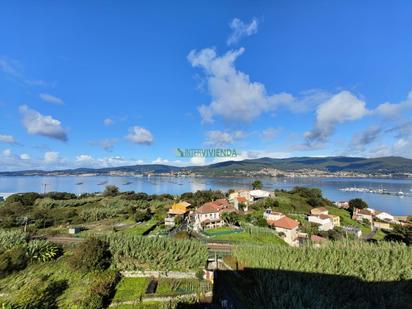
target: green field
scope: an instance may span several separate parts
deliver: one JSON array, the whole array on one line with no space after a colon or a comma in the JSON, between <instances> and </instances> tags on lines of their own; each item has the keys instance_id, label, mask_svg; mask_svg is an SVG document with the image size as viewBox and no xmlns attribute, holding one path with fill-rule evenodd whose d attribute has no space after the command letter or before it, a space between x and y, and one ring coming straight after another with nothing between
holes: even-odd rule
<instances>
[{"instance_id":1,"label":"green field","mask_svg":"<svg viewBox=\"0 0 412 309\"><path fill-rule=\"evenodd\" d=\"M0 280L0 304L4 302L10 302L14 304L18 303L27 296L25 293L28 289L32 289L32 283L36 282L41 278L47 278L47 281L60 282L67 284L67 288L63 292L57 299L57 305L61 308L74 308L79 305L82 300L87 296L88 290L87 288L96 277L97 274L93 273L88 273L86 274L79 271L75 271L68 267L66 255L56 260L44 263L37 263L29 265L26 269L20 271L12 274Z\"/></svg>"},{"instance_id":2,"label":"green field","mask_svg":"<svg viewBox=\"0 0 412 309\"><path fill-rule=\"evenodd\" d=\"M123 278L117 286L115 295L112 302L114 304L124 302L136 302L135 306L142 306L137 308L143 308L150 305L145 300L145 304L141 303L143 297L147 298L154 297L161 297L176 296L195 293L198 294L204 293L212 290L212 287L210 283L205 281L200 281L197 279L178 279L160 278L158 281L158 285L155 293L150 295L145 295L146 289L151 279L149 278ZM115 307L118 308L121 306L130 306L120 304ZM128 309L132 307L124 307Z\"/></svg>"},{"instance_id":3,"label":"green field","mask_svg":"<svg viewBox=\"0 0 412 309\"><path fill-rule=\"evenodd\" d=\"M263 307L280 308L304 307L309 308L339 308L344 303L346 308L407 308L411 304L412 296L410 292L412 276L412 248L401 244L382 242L376 244L359 241L336 241L321 247L303 247L297 248L266 245L240 245L235 247L234 254L240 266L238 275L228 272L217 275L223 276L236 292L238 299L246 304L259 308Z\"/></svg>"},{"instance_id":4,"label":"green field","mask_svg":"<svg viewBox=\"0 0 412 309\"><path fill-rule=\"evenodd\" d=\"M286 245L286 243L273 231L266 228L252 227L247 227L241 232L228 234L224 234L213 237L210 241L216 240L233 242L238 243L262 243L269 244Z\"/></svg>"},{"instance_id":5,"label":"green field","mask_svg":"<svg viewBox=\"0 0 412 309\"><path fill-rule=\"evenodd\" d=\"M140 299L140 297L144 295L146 288L151 279L148 278L123 278L119 283L116 288L116 292L114 297L113 302L135 301Z\"/></svg>"}]
</instances>

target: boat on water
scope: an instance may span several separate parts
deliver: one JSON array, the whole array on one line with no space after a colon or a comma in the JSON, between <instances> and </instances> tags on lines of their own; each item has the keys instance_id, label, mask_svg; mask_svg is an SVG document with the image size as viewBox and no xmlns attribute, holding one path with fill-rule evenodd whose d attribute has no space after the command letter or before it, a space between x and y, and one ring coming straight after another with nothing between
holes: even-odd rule
<instances>
[{"instance_id":1,"label":"boat on water","mask_svg":"<svg viewBox=\"0 0 412 309\"><path fill-rule=\"evenodd\" d=\"M76 185L82 185L83 183L84 182L80 182L76 183Z\"/></svg>"},{"instance_id":2,"label":"boat on water","mask_svg":"<svg viewBox=\"0 0 412 309\"><path fill-rule=\"evenodd\" d=\"M100 185L104 185L108 183L108 181L104 181L102 182L97 184Z\"/></svg>"},{"instance_id":3,"label":"boat on water","mask_svg":"<svg viewBox=\"0 0 412 309\"><path fill-rule=\"evenodd\" d=\"M124 182L123 185L129 185L133 183L129 181L128 181L126 182Z\"/></svg>"}]
</instances>

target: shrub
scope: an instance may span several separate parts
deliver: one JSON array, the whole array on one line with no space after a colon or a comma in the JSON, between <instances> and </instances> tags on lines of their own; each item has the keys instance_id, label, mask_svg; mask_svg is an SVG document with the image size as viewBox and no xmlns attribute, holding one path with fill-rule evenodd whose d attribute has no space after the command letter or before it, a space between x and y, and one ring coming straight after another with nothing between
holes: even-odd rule
<instances>
[{"instance_id":1,"label":"shrub","mask_svg":"<svg viewBox=\"0 0 412 309\"><path fill-rule=\"evenodd\" d=\"M90 238L85 241L78 246L74 251L73 255L69 258L69 265L75 269L80 270L86 272L98 270L103 270L110 266L111 256L108 243L99 239L94 238Z\"/></svg>"},{"instance_id":2,"label":"shrub","mask_svg":"<svg viewBox=\"0 0 412 309\"><path fill-rule=\"evenodd\" d=\"M106 186L104 191L103 194L105 196L115 196L119 194L119 188L117 186L111 185L107 185L109 186Z\"/></svg>"},{"instance_id":3,"label":"shrub","mask_svg":"<svg viewBox=\"0 0 412 309\"><path fill-rule=\"evenodd\" d=\"M62 252L62 248L55 244L45 240L32 240L34 241L30 241L27 245L27 254L29 258L33 261L39 261L44 262L52 260L57 258L62 255L63 251Z\"/></svg>"},{"instance_id":4,"label":"shrub","mask_svg":"<svg viewBox=\"0 0 412 309\"><path fill-rule=\"evenodd\" d=\"M207 248L204 244L197 241L187 240L174 240L167 238L151 238L133 235L120 235L117 233L111 233L105 237L110 244L110 249L113 256L113 263L119 269L135 270L143 268L155 270L179 270L184 271L192 269L196 269L203 266L207 257Z\"/></svg>"},{"instance_id":5,"label":"shrub","mask_svg":"<svg viewBox=\"0 0 412 309\"><path fill-rule=\"evenodd\" d=\"M19 291L15 298L18 303L12 304L18 308L57 308L57 299L64 291L68 287L67 280L62 280L58 281L50 280L46 275L41 277L35 277L22 287Z\"/></svg>"},{"instance_id":6,"label":"shrub","mask_svg":"<svg viewBox=\"0 0 412 309\"><path fill-rule=\"evenodd\" d=\"M120 274L116 271L105 271L105 272L97 274L97 277L91 282L89 291L87 296L81 303L80 307L83 309L107 308L107 302L114 293L115 288L120 279Z\"/></svg>"},{"instance_id":7,"label":"shrub","mask_svg":"<svg viewBox=\"0 0 412 309\"><path fill-rule=\"evenodd\" d=\"M7 251L0 255L0 277L2 277L10 273L23 269L27 266L27 262L26 251L24 247L16 247L12 249Z\"/></svg>"},{"instance_id":8,"label":"shrub","mask_svg":"<svg viewBox=\"0 0 412 309\"><path fill-rule=\"evenodd\" d=\"M19 246L25 244L27 241L27 235L24 233L20 231L1 231L0 229L0 250L6 250L10 249L15 246Z\"/></svg>"}]
</instances>

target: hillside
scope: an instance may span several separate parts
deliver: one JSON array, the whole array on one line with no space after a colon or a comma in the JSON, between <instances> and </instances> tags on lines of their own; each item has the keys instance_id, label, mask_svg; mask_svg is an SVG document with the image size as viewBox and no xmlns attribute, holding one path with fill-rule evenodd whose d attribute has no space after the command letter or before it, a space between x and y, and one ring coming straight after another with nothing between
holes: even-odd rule
<instances>
[{"instance_id":1,"label":"hillside","mask_svg":"<svg viewBox=\"0 0 412 309\"><path fill-rule=\"evenodd\" d=\"M214 176L232 176L241 174L241 172L255 172L265 169L276 169L281 171L290 172L305 170L317 170L330 173L343 172L352 172L379 175L390 175L405 176L412 173L412 159L397 157L363 158L358 157L294 157L285 159L267 158L249 159L241 161L228 161L212 164L205 166L194 166L182 167L154 164L114 167L96 169L90 168L84 168L64 170L46 171L35 170L31 171L0 172L0 175L7 176L50 175L75 175L91 173L101 175L107 175L111 173L125 173L144 174L146 173L159 174L182 172L190 172L201 175Z\"/></svg>"}]
</instances>

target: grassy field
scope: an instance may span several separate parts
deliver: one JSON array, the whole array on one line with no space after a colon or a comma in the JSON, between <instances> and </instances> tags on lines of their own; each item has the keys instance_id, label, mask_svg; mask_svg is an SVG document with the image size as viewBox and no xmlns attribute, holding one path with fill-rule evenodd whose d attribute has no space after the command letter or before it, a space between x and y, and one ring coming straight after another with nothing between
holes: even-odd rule
<instances>
[{"instance_id":1,"label":"grassy field","mask_svg":"<svg viewBox=\"0 0 412 309\"><path fill-rule=\"evenodd\" d=\"M150 278L123 278L119 283L116 288L116 292L112 302L118 302L135 301L140 299L140 297L144 295L147 286L150 281Z\"/></svg>"},{"instance_id":2,"label":"grassy field","mask_svg":"<svg viewBox=\"0 0 412 309\"><path fill-rule=\"evenodd\" d=\"M113 304L131 301L136 302L135 307L124 307L125 308L144 308L149 305L146 301L144 304L140 303L142 297L159 297L176 296L195 293L204 293L212 290L212 287L210 283L205 281L200 281L197 279L178 279L160 278L158 281L158 285L155 294L150 295L145 295L146 289L151 279L149 278L123 278L117 286L115 295L112 302ZM116 308L123 308L122 305L117 305Z\"/></svg>"},{"instance_id":3,"label":"grassy field","mask_svg":"<svg viewBox=\"0 0 412 309\"><path fill-rule=\"evenodd\" d=\"M221 278L227 276L224 284L231 284L232 288L237 291L236 296L243 302L257 308L269 307L274 308L296 307L317 308L339 308L344 303L346 308L406 308L410 306L412 299L410 292L412 276L412 248L399 244L383 242L377 244L373 244L360 241L341 241L329 243L321 247L304 247L298 248L263 245L240 245L235 247L234 254L240 266L237 277L229 272L217 275Z\"/></svg>"},{"instance_id":4,"label":"grassy field","mask_svg":"<svg viewBox=\"0 0 412 309\"><path fill-rule=\"evenodd\" d=\"M213 240L217 240L234 242L239 243L256 243L269 244L286 245L286 243L278 236L273 232L265 228L255 227L252 229L245 228L242 232L236 233L219 235L211 239Z\"/></svg>"},{"instance_id":5,"label":"grassy field","mask_svg":"<svg viewBox=\"0 0 412 309\"><path fill-rule=\"evenodd\" d=\"M150 220L137 224L130 228L123 230L122 233L130 235L142 235L151 228L155 225L157 224L157 220L155 218L151 218Z\"/></svg>"},{"instance_id":6,"label":"grassy field","mask_svg":"<svg viewBox=\"0 0 412 309\"><path fill-rule=\"evenodd\" d=\"M15 304L20 296L19 291L25 290L30 283L39 278L46 277L50 280L62 282L66 282L68 286L58 298L57 303L60 308L74 308L80 301L86 297L87 290L85 287L89 286L95 277L94 273L85 274L80 272L74 271L67 266L66 262L67 258L63 256L57 260L44 263L31 264L25 269L10 275L0 280L0 302L9 301Z\"/></svg>"}]
</instances>

